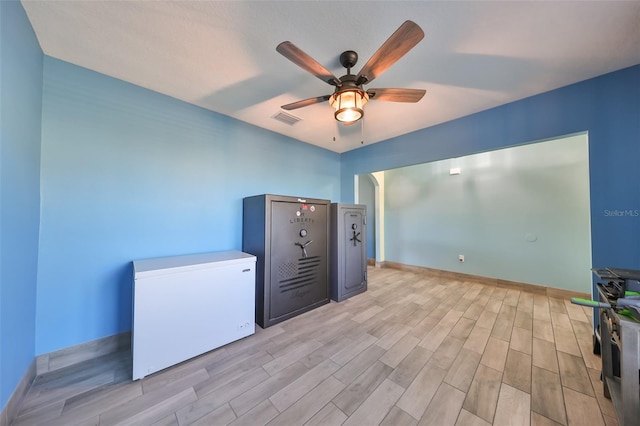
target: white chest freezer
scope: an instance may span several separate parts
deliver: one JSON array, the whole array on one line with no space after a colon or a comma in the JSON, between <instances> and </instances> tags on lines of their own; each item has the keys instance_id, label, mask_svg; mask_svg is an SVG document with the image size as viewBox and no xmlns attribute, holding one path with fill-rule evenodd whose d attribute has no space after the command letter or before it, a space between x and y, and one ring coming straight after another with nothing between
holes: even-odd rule
<instances>
[{"instance_id":1,"label":"white chest freezer","mask_svg":"<svg viewBox=\"0 0 640 426\"><path fill-rule=\"evenodd\" d=\"M238 251L226 251L199 254L139 260L133 261L134 280L133 289L133 323L132 330L133 380L138 379L252 334L255 332L255 272L256 256Z\"/></svg>"}]
</instances>

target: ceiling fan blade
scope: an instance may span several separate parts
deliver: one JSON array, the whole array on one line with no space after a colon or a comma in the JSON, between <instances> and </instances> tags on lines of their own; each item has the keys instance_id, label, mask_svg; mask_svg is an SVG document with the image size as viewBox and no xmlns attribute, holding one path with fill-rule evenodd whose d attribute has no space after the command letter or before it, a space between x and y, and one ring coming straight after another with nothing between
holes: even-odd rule
<instances>
[{"instance_id":1,"label":"ceiling fan blade","mask_svg":"<svg viewBox=\"0 0 640 426\"><path fill-rule=\"evenodd\" d=\"M380 75L422 40L424 36L424 32L418 25L408 19L394 32L374 54L359 72L357 80L358 84L365 84L370 82Z\"/></svg>"},{"instance_id":2,"label":"ceiling fan blade","mask_svg":"<svg viewBox=\"0 0 640 426\"><path fill-rule=\"evenodd\" d=\"M323 66L310 56L289 41L284 41L277 46L276 50L295 64L327 83L334 86L340 84L339 79Z\"/></svg>"},{"instance_id":3,"label":"ceiling fan blade","mask_svg":"<svg viewBox=\"0 0 640 426\"><path fill-rule=\"evenodd\" d=\"M389 88L372 88L367 90L367 93L372 100L376 100L396 102L416 103L422 99L426 92L424 89L411 89Z\"/></svg>"},{"instance_id":4,"label":"ceiling fan blade","mask_svg":"<svg viewBox=\"0 0 640 426\"><path fill-rule=\"evenodd\" d=\"M331 95L318 96L320 97L311 98L295 102L281 106L282 109L287 110L292 110L304 107L323 102L328 101Z\"/></svg>"}]
</instances>

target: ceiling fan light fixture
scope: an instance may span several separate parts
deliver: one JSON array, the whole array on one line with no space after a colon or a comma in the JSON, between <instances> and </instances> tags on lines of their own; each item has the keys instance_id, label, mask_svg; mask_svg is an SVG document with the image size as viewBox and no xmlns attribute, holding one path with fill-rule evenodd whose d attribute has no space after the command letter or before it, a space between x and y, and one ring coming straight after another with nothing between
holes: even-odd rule
<instances>
[{"instance_id":1,"label":"ceiling fan light fixture","mask_svg":"<svg viewBox=\"0 0 640 426\"><path fill-rule=\"evenodd\" d=\"M358 88L349 88L337 92L332 95L329 100L331 106L336 110L334 114L336 120L346 124L350 124L362 118L364 114L363 108L369 99L369 95L364 91Z\"/></svg>"},{"instance_id":2,"label":"ceiling fan light fixture","mask_svg":"<svg viewBox=\"0 0 640 426\"><path fill-rule=\"evenodd\" d=\"M357 75L351 74L351 69L357 64L358 54L353 50L344 51L340 56L340 64L347 69L347 74L339 78L306 53L289 41L285 41L276 46L277 51L292 62L322 81L335 87L333 95L324 95L306 99L281 106L284 110L291 110L328 101L335 110L334 118L345 125L353 124L363 118L364 112L363 107L370 99L397 102L414 103L419 101L425 94L425 90L388 88L364 90L362 86L370 83L414 47L424 36L422 29L414 22L407 20L394 32L370 58Z\"/></svg>"}]
</instances>

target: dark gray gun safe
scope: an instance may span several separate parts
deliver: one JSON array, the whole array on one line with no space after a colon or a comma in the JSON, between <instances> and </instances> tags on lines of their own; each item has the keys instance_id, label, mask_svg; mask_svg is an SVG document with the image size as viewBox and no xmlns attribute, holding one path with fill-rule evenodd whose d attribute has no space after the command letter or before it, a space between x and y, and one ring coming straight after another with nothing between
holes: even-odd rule
<instances>
[{"instance_id":1,"label":"dark gray gun safe","mask_svg":"<svg viewBox=\"0 0 640 426\"><path fill-rule=\"evenodd\" d=\"M256 256L256 323L265 328L320 306L329 302L329 200L302 198L266 194L244 198L243 203L243 251Z\"/></svg>"},{"instance_id":2,"label":"dark gray gun safe","mask_svg":"<svg viewBox=\"0 0 640 426\"><path fill-rule=\"evenodd\" d=\"M367 290L366 221L366 205L331 203L331 299L339 302Z\"/></svg>"}]
</instances>

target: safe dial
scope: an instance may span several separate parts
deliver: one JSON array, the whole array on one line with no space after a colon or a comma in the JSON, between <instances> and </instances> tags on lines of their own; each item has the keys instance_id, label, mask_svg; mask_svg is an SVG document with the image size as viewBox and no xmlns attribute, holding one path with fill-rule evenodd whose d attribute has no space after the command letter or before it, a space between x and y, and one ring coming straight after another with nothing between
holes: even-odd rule
<instances>
[{"instance_id":1,"label":"safe dial","mask_svg":"<svg viewBox=\"0 0 640 426\"><path fill-rule=\"evenodd\" d=\"M304 237L303 238L307 236L307 230L305 229L301 229L299 233L300 237Z\"/></svg>"}]
</instances>

